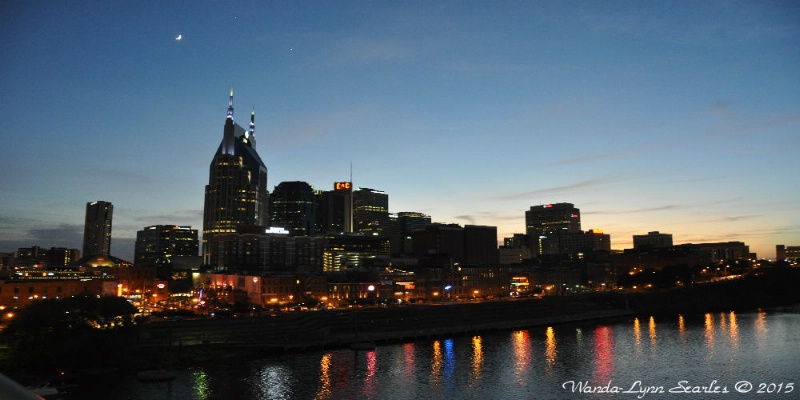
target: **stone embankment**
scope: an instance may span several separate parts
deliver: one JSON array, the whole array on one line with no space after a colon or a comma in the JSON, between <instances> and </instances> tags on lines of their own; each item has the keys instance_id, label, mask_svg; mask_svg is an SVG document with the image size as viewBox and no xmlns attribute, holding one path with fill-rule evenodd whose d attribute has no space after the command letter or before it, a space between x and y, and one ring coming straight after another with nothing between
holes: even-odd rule
<instances>
[{"instance_id":1,"label":"stone embankment","mask_svg":"<svg viewBox=\"0 0 800 400\"><path fill-rule=\"evenodd\" d=\"M460 303L448 303L386 307L366 307L356 309L292 312L269 316L223 319L211 319L156 322L142 325L139 337L139 346L153 348L201 346L232 350L239 349L249 351L279 351L296 349L338 347L365 341L378 342L409 341L421 338L437 337L491 331L626 317L632 315L630 311L604 306L574 298L546 298Z\"/></svg>"}]
</instances>

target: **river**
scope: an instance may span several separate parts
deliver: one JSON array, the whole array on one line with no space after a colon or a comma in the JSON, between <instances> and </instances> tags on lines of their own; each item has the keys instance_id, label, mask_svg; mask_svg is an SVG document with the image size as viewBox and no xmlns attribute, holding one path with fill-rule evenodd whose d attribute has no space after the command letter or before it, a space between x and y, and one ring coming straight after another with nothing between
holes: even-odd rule
<instances>
[{"instance_id":1,"label":"river","mask_svg":"<svg viewBox=\"0 0 800 400\"><path fill-rule=\"evenodd\" d=\"M628 399L703 399L800 398L800 308L778 311L708 313L696 316L640 317L621 322L562 325L381 345L373 351L354 351L347 349L309 351L253 360L228 360L185 368L172 382L142 383L129 375L74 389L64 399L139 399L143 400L212 399L572 399L577 398Z\"/></svg>"}]
</instances>

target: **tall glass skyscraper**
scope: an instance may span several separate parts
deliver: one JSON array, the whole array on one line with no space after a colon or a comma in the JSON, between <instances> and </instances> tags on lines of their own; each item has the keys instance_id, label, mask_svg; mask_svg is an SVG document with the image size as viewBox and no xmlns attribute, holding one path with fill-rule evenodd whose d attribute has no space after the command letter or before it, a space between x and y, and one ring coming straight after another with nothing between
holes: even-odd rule
<instances>
[{"instance_id":1,"label":"tall glass skyscraper","mask_svg":"<svg viewBox=\"0 0 800 400\"><path fill-rule=\"evenodd\" d=\"M251 114L249 130L246 130L234 122L233 89L231 89L227 114L223 132L223 138L210 165L209 182L205 190L205 198L202 242L204 264L218 266L219 257L220 239L237 232L239 228L266 227L269 223L269 193L267 189L267 168L256 151L254 110Z\"/></svg>"},{"instance_id":2,"label":"tall glass skyscraper","mask_svg":"<svg viewBox=\"0 0 800 400\"><path fill-rule=\"evenodd\" d=\"M109 256L110 252L113 206L110 202L102 201L94 201L86 204L86 209L83 248L82 257L103 256Z\"/></svg>"}]
</instances>

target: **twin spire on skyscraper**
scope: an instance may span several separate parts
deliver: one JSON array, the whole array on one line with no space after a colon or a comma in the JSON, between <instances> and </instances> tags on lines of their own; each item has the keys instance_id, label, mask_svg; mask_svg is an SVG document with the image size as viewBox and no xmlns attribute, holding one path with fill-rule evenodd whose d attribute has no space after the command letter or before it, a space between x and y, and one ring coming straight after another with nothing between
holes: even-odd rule
<instances>
[{"instance_id":1,"label":"twin spire on skyscraper","mask_svg":"<svg viewBox=\"0 0 800 400\"><path fill-rule=\"evenodd\" d=\"M233 87L230 88L229 101L227 112L225 134L223 140L222 150L224 154L233 155L235 151L234 148L234 143L237 139L250 147L255 148L255 108L252 109L249 128L244 133L238 137L235 133L237 126L234 121L233 93ZM238 129L242 129L240 126Z\"/></svg>"}]
</instances>

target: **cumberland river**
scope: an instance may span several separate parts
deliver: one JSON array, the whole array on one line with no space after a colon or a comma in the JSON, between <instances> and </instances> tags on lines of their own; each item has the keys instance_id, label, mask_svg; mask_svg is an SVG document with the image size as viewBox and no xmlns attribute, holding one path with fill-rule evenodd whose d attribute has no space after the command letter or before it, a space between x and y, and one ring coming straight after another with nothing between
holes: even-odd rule
<instances>
[{"instance_id":1,"label":"cumberland river","mask_svg":"<svg viewBox=\"0 0 800 400\"><path fill-rule=\"evenodd\" d=\"M223 360L219 362L187 367L174 381L167 383L139 383L131 376L100 382L94 387L76 388L64 398L153 399L564 399L580 398L638 399L796 399L800 398L800 317L800 308L782 311L711 313L697 316L641 317L621 322L544 327L424 340L378 346L374 351L318 350L247 361Z\"/></svg>"}]
</instances>

